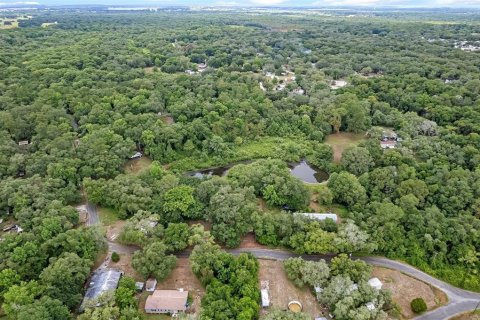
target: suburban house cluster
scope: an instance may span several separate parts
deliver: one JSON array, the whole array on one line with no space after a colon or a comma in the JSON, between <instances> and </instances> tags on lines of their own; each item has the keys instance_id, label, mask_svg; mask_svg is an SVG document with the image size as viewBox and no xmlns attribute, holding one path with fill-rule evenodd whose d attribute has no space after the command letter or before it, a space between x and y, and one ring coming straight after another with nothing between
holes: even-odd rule
<instances>
[{"instance_id":1,"label":"suburban house cluster","mask_svg":"<svg viewBox=\"0 0 480 320\"><path fill-rule=\"evenodd\" d=\"M147 297L144 309L146 313L153 314L169 314L174 315L186 311L188 306L188 292L182 289L174 290L156 290L157 283L156 279L151 278L144 282L135 282L136 291L140 292L144 291L152 293ZM113 293L117 288L120 280L123 275L122 271L111 268L100 268L94 272L88 285L83 301L79 310L82 311L88 307L97 307L101 305L101 296L109 292Z\"/></svg>"}]
</instances>

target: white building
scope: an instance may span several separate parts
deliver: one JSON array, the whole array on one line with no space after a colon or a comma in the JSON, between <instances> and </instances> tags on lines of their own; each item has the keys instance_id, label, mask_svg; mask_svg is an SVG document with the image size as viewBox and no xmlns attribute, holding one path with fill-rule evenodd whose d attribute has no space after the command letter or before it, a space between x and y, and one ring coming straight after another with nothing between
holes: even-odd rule
<instances>
[{"instance_id":1,"label":"white building","mask_svg":"<svg viewBox=\"0 0 480 320\"><path fill-rule=\"evenodd\" d=\"M270 306L270 302L269 299L268 290L266 289L261 289L261 295L262 307L265 308Z\"/></svg>"},{"instance_id":2,"label":"white building","mask_svg":"<svg viewBox=\"0 0 480 320\"><path fill-rule=\"evenodd\" d=\"M375 277L368 280L368 283L371 287L376 289L379 290L381 289L383 285L382 282L377 278Z\"/></svg>"},{"instance_id":3,"label":"white building","mask_svg":"<svg viewBox=\"0 0 480 320\"><path fill-rule=\"evenodd\" d=\"M336 214L332 213L294 213L296 214L305 216L309 218L317 220L322 221L322 220L331 219L335 222L339 221L338 220L338 216Z\"/></svg>"}]
</instances>

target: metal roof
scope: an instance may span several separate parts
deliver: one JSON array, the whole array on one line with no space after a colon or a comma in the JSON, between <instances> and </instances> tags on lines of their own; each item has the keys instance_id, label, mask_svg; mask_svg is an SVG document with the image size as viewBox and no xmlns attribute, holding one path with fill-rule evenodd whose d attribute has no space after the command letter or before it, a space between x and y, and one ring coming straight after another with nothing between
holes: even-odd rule
<instances>
[{"instance_id":1,"label":"metal roof","mask_svg":"<svg viewBox=\"0 0 480 320\"><path fill-rule=\"evenodd\" d=\"M88 287L85 295L85 299L94 299L102 294L107 291L114 290L117 288L118 284L123 272L115 269L111 269L105 268L107 269L99 269L94 272L92 276Z\"/></svg>"}]
</instances>

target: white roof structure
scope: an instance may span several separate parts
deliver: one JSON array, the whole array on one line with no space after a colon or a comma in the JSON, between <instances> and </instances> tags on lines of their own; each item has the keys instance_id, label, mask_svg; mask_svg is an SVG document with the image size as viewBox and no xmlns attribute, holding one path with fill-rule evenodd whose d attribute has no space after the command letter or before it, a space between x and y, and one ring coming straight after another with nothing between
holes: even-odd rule
<instances>
[{"instance_id":1,"label":"white roof structure","mask_svg":"<svg viewBox=\"0 0 480 320\"><path fill-rule=\"evenodd\" d=\"M373 302L368 302L366 305L367 309L371 311L375 310L376 308Z\"/></svg>"},{"instance_id":2,"label":"white roof structure","mask_svg":"<svg viewBox=\"0 0 480 320\"><path fill-rule=\"evenodd\" d=\"M321 220L331 219L336 222L338 221L338 217L336 214L332 213L294 213L297 214L303 215L312 219L318 220L322 221Z\"/></svg>"},{"instance_id":3,"label":"white roof structure","mask_svg":"<svg viewBox=\"0 0 480 320\"><path fill-rule=\"evenodd\" d=\"M381 281L378 278L374 277L375 278L372 278L368 280L368 284L372 287L378 290L380 290L381 289L383 285Z\"/></svg>"},{"instance_id":4,"label":"white roof structure","mask_svg":"<svg viewBox=\"0 0 480 320\"><path fill-rule=\"evenodd\" d=\"M269 307L270 304L269 297L267 289L261 289L261 293L262 307Z\"/></svg>"},{"instance_id":5,"label":"white roof structure","mask_svg":"<svg viewBox=\"0 0 480 320\"><path fill-rule=\"evenodd\" d=\"M154 292L156 288L157 282L157 280L153 278L150 278L146 281L145 286L145 290L148 292Z\"/></svg>"},{"instance_id":6,"label":"white roof structure","mask_svg":"<svg viewBox=\"0 0 480 320\"><path fill-rule=\"evenodd\" d=\"M318 286L314 286L314 289L317 294L319 294L323 292L323 288L321 288L321 287L317 285Z\"/></svg>"},{"instance_id":7,"label":"white roof structure","mask_svg":"<svg viewBox=\"0 0 480 320\"><path fill-rule=\"evenodd\" d=\"M130 159L136 159L141 157L144 155L140 152L136 152L135 154L130 157Z\"/></svg>"}]
</instances>

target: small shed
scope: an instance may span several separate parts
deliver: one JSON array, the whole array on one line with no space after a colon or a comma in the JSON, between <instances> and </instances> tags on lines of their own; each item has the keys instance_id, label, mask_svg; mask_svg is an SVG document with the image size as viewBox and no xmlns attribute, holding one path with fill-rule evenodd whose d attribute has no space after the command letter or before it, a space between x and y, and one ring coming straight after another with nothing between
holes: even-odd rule
<instances>
[{"instance_id":1,"label":"small shed","mask_svg":"<svg viewBox=\"0 0 480 320\"><path fill-rule=\"evenodd\" d=\"M317 295L322 293L323 292L323 288L321 288L321 287L317 285L318 286L314 286L314 290Z\"/></svg>"},{"instance_id":2,"label":"small shed","mask_svg":"<svg viewBox=\"0 0 480 320\"><path fill-rule=\"evenodd\" d=\"M147 292L151 292L155 291L155 289L157 284L157 280L153 278L149 278L146 282L145 285L145 289Z\"/></svg>"},{"instance_id":3,"label":"small shed","mask_svg":"<svg viewBox=\"0 0 480 320\"><path fill-rule=\"evenodd\" d=\"M270 303L268 291L267 289L261 289L261 295L262 307L265 308L270 306Z\"/></svg>"},{"instance_id":4,"label":"small shed","mask_svg":"<svg viewBox=\"0 0 480 320\"><path fill-rule=\"evenodd\" d=\"M140 292L143 291L144 287L145 287L145 283L143 282L136 282L135 285L136 290Z\"/></svg>"},{"instance_id":5,"label":"small shed","mask_svg":"<svg viewBox=\"0 0 480 320\"><path fill-rule=\"evenodd\" d=\"M23 141L19 141L18 145L21 146L25 146L29 144L29 141L27 140L21 140Z\"/></svg>"},{"instance_id":6,"label":"small shed","mask_svg":"<svg viewBox=\"0 0 480 320\"><path fill-rule=\"evenodd\" d=\"M371 287L376 289L379 290L381 289L383 285L382 282L377 278L375 277L368 280L368 283Z\"/></svg>"},{"instance_id":7,"label":"small shed","mask_svg":"<svg viewBox=\"0 0 480 320\"><path fill-rule=\"evenodd\" d=\"M135 154L130 157L130 159L137 159L142 157L144 155L140 152L136 152Z\"/></svg>"}]
</instances>

